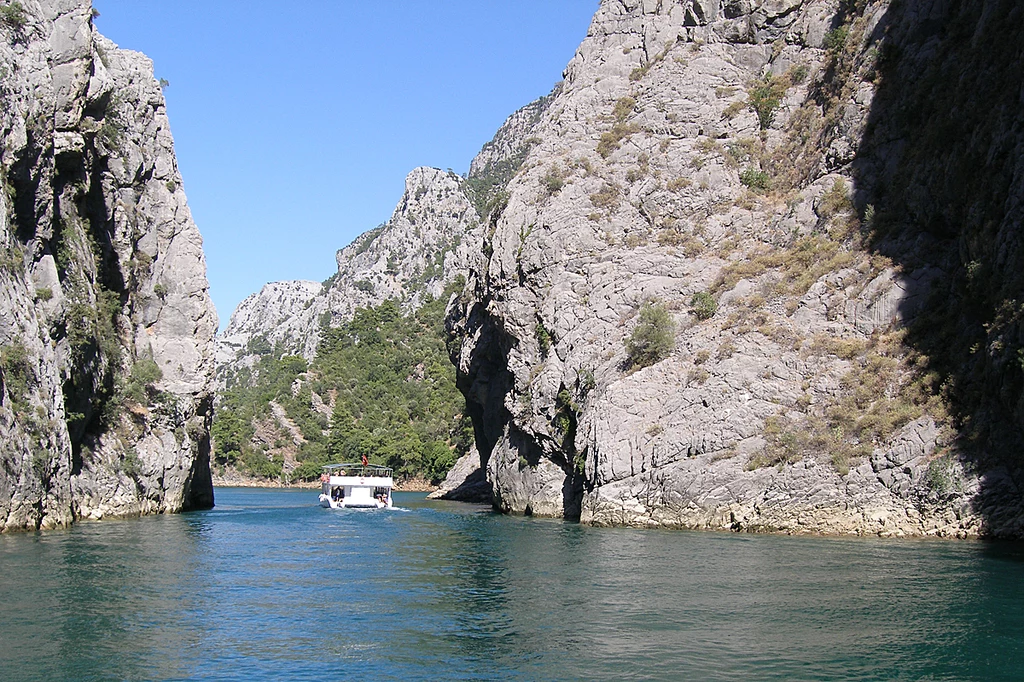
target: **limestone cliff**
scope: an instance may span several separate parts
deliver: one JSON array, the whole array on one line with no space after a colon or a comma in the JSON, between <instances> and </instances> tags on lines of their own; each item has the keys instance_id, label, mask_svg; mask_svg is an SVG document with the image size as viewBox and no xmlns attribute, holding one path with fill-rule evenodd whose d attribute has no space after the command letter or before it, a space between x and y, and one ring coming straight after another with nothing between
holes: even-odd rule
<instances>
[{"instance_id":1,"label":"limestone cliff","mask_svg":"<svg viewBox=\"0 0 1024 682\"><path fill-rule=\"evenodd\" d=\"M0 183L0 456L0 530L68 525L73 519L182 510L213 505L209 460L210 385L216 315L208 295L201 239L189 211L176 164L164 100L150 61L141 54L122 50L94 30L90 3L83 0L27 0L5 3L0 22Z\"/></svg>"},{"instance_id":2,"label":"limestone cliff","mask_svg":"<svg viewBox=\"0 0 1024 682\"><path fill-rule=\"evenodd\" d=\"M589 523L796 532L962 535L1021 535L1020 453L1024 397L1021 224L1024 67L1021 9L1010 0L900 2L853 0L604 0L559 89L531 129L532 143L503 200L489 209L483 253L465 292L449 309L451 344L497 507L505 511L577 518Z\"/></svg>"},{"instance_id":3,"label":"limestone cliff","mask_svg":"<svg viewBox=\"0 0 1024 682\"><path fill-rule=\"evenodd\" d=\"M465 181L456 174L422 166L407 175L405 191L389 221L363 234L336 254L338 271L323 284L305 281L271 283L242 302L234 312L226 329L218 338L219 365L226 371L252 360L246 344L258 337L312 360L315 355L322 327L350 319L356 308L378 305L389 299L399 300L407 308L417 308L427 296L437 297L460 274L465 276L471 255L479 250L480 237L479 220L463 186Z\"/></svg>"}]
</instances>

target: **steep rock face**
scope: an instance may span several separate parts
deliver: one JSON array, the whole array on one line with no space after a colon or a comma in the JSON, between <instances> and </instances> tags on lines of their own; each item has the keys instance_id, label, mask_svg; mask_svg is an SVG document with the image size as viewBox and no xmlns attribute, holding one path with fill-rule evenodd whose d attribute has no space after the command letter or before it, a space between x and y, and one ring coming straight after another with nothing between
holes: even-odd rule
<instances>
[{"instance_id":1,"label":"steep rock face","mask_svg":"<svg viewBox=\"0 0 1024 682\"><path fill-rule=\"evenodd\" d=\"M307 338L316 326L311 311L313 299L322 293L324 287L320 282L299 280L268 283L259 292L249 296L241 302L232 314L228 326L217 338L217 361L219 365L234 362L254 338L261 336L272 346L282 343L292 348L302 348L304 355L310 342Z\"/></svg>"},{"instance_id":2,"label":"steep rock face","mask_svg":"<svg viewBox=\"0 0 1024 682\"><path fill-rule=\"evenodd\" d=\"M213 505L209 461L210 388L216 315L208 295L201 238L191 218L176 165L163 97L147 57L119 49L93 29L91 3L71 0L27 0L23 16L8 14L0 29L2 180L0 235L3 257L0 269L0 453L0 530L62 526L76 518L174 511Z\"/></svg>"},{"instance_id":3,"label":"steep rock face","mask_svg":"<svg viewBox=\"0 0 1024 682\"><path fill-rule=\"evenodd\" d=\"M311 360L315 355L322 327L347 321L357 308L376 306L389 299L397 300L410 309L416 309L428 296L436 297L459 275L465 276L472 254L480 249L479 219L463 188L463 179L451 173L422 166L407 175L405 191L390 221L362 235L337 253L338 272L323 284L305 281L272 283L243 301L232 315L228 326L218 339L218 363L224 372L253 360L246 345L258 336Z\"/></svg>"},{"instance_id":4,"label":"steep rock face","mask_svg":"<svg viewBox=\"0 0 1024 682\"><path fill-rule=\"evenodd\" d=\"M1000 63L990 66L982 56L998 25L1015 25L1013 3L908 3L787 0L760 2L606 0L602 3L559 91L531 131L535 140L503 206L491 213L484 251L492 254L448 313L460 386L467 398L497 506L507 511L579 518L590 523L805 532L956 535L1021 533L1020 467L994 451L1020 449L1019 309L1020 156L1008 151L1019 148L1020 36L1000 37ZM999 292L981 318L950 331L963 355L943 356L927 324L936 315L935 290L964 314L976 309L969 279L984 274ZM950 368L971 354L987 348L971 361L1000 388L963 403L963 374ZM641 353L658 310L673 342L649 359ZM954 203L952 177L970 176L977 195ZM958 78L978 82L977 96L940 86ZM980 116L996 89L1001 113L994 121ZM965 155L974 162L951 177L948 170ZM938 141L957 133L956 155ZM974 117L957 122L956 111L965 105ZM966 132L982 119L983 140ZM978 227L960 230L955 221L966 218ZM923 72L929 82L907 88ZM921 143L920 125L933 127Z\"/></svg>"}]
</instances>

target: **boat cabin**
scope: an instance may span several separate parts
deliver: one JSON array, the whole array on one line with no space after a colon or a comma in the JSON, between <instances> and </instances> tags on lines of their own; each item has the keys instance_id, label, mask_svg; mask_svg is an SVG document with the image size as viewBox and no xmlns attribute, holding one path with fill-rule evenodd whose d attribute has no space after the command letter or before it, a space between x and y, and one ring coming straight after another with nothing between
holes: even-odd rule
<instances>
[{"instance_id":1,"label":"boat cabin","mask_svg":"<svg viewBox=\"0 0 1024 682\"><path fill-rule=\"evenodd\" d=\"M324 466L321 477L322 491L319 497L321 506L332 508L392 508L393 469L384 466L355 463L339 463Z\"/></svg>"}]
</instances>

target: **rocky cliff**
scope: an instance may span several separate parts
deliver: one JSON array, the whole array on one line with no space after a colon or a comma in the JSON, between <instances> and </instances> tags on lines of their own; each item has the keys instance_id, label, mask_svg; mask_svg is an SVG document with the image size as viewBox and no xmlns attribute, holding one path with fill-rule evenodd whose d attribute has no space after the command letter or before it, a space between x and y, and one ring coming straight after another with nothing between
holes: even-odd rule
<instances>
[{"instance_id":1,"label":"rocky cliff","mask_svg":"<svg viewBox=\"0 0 1024 682\"><path fill-rule=\"evenodd\" d=\"M1009 0L900 2L851 0L604 0L560 87L533 125L523 163L500 202L488 208L483 251L465 293L449 306L450 345L497 507L512 512L578 518L587 523L792 532L1020 536L1024 519L1020 493L1024 371L1021 226L1024 65L1021 8Z\"/></svg>"},{"instance_id":2,"label":"rocky cliff","mask_svg":"<svg viewBox=\"0 0 1024 682\"><path fill-rule=\"evenodd\" d=\"M229 373L234 367L250 364L253 354L246 347L253 339L261 338L271 345L281 344L285 350L299 354L310 360L315 356L322 329L350 319L357 308L378 305L389 299L400 301L407 309L415 309L428 297L436 297L460 274L465 276L470 259L480 248L480 222L464 187L464 180L453 173L421 166L407 175L405 191L389 221L361 235L351 244L336 253L338 272L322 284L305 281L268 283L261 291L246 298L233 313L226 329L218 338L218 355L220 366Z\"/></svg>"},{"instance_id":3,"label":"rocky cliff","mask_svg":"<svg viewBox=\"0 0 1024 682\"><path fill-rule=\"evenodd\" d=\"M122 50L94 30L90 3L82 0L25 0L0 6L0 138L3 142L0 166L0 382L0 530L64 526L74 519L173 511L213 505L209 466L210 387L216 315L208 295L201 238L191 218L177 168L164 100L150 61L141 54Z\"/></svg>"}]
</instances>

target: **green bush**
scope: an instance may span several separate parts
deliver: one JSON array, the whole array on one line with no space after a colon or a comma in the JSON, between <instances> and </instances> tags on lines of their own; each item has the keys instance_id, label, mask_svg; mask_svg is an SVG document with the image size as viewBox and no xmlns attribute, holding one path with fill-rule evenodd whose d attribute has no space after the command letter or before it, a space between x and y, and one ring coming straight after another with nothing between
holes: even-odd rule
<instances>
[{"instance_id":1,"label":"green bush","mask_svg":"<svg viewBox=\"0 0 1024 682\"><path fill-rule=\"evenodd\" d=\"M594 207L606 210L612 210L619 206L621 189L617 184L605 182L603 188L589 197Z\"/></svg>"},{"instance_id":2,"label":"green bush","mask_svg":"<svg viewBox=\"0 0 1024 682\"><path fill-rule=\"evenodd\" d=\"M0 376L9 396L14 403L23 403L27 401L29 385L35 381L35 374L28 357L27 351L22 344L16 342L0 347Z\"/></svg>"},{"instance_id":3,"label":"green bush","mask_svg":"<svg viewBox=\"0 0 1024 682\"><path fill-rule=\"evenodd\" d=\"M623 122L634 112L636 105L636 100L630 96L625 96L616 101L613 111L613 116L617 122Z\"/></svg>"},{"instance_id":4,"label":"green bush","mask_svg":"<svg viewBox=\"0 0 1024 682\"><path fill-rule=\"evenodd\" d=\"M615 124L611 130L607 131L601 135L596 150L602 158L607 158L615 151L619 149L623 141L627 139L633 134L640 131L638 126L631 124L620 123Z\"/></svg>"},{"instance_id":5,"label":"green bush","mask_svg":"<svg viewBox=\"0 0 1024 682\"><path fill-rule=\"evenodd\" d=\"M671 315L662 303L648 302L641 307L638 323L625 343L627 353L628 363L631 367L642 368L652 365L668 356L675 346L675 323Z\"/></svg>"},{"instance_id":6,"label":"green bush","mask_svg":"<svg viewBox=\"0 0 1024 682\"><path fill-rule=\"evenodd\" d=\"M948 455L942 455L930 461L925 478L928 487L940 495L944 496L954 493L962 492L963 484L955 459Z\"/></svg>"},{"instance_id":7,"label":"green bush","mask_svg":"<svg viewBox=\"0 0 1024 682\"><path fill-rule=\"evenodd\" d=\"M849 29L845 26L841 26L829 32L825 35L824 42L825 49L831 52L838 52L844 48L849 34Z\"/></svg>"},{"instance_id":8,"label":"green bush","mask_svg":"<svg viewBox=\"0 0 1024 682\"><path fill-rule=\"evenodd\" d=\"M596 386L596 381L594 373L590 368L582 368L577 375L577 389L580 401L585 401L589 394Z\"/></svg>"},{"instance_id":9,"label":"green bush","mask_svg":"<svg viewBox=\"0 0 1024 682\"><path fill-rule=\"evenodd\" d=\"M541 180L541 184L545 189L548 195L555 195L564 187L564 177L562 173L556 166L552 166Z\"/></svg>"},{"instance_id":10,"label":"green bush","mask_svg":"<svg viewBox=\"0 0 1024 682\"><path fill-rule=\"evenodd\" d=\"M787 84L785 79L770 75L766 75L751 91L749 96L748 105L758 116L760 127L763 131L770 127L774 119L775 113L781 104L782 98L785 94Z\"/></svg>"},{"instance_id":11,"label":"green bush","mask_svg":"<svg viewBox=\"0 0 1024 682\"><path fill-rule=\"evenodd\" d=\"M141 471L141 464L139 460L137 452L135 448L130 448L124 453L122 467L123 472L130 477L135 478Z\"/></svg>"},{"instance_id":12,"label":"green bush","mask_svg":"<svg viewBox=\"0 0 1024 682\"><path fill-rule=\"evenodd\" d=\"M547 330L542 321L538 320L535 330L535 337L538 343L539 349L542 357L547 357L552 347L553 339L551 333Z\"/></svg>"},{"instance_id":13,"label":"green bush","mask_svg":"<svg viewBox=\"0 0 1024 682\"><path fill-rule=\"evenodd\" d=\"M828 218L842 212L853 211L853 206L846 183L842 179L837 179L834 183L831 189L824 193L818 201L817 212L821 217Z\"/></svg>"},{"instance_id":14,"label":"green bush","mask_svg":"<svg viewBox=\"0 0 1024 682\"><path fill-rule=\"evenodd\" d=\"M143 358L136 361L131 370L128 380L124 386L123 397L128 400L140 404L147 404L151 394L155 393L153 385L163 378L162 371L155 361L149 358Z\"/></svg>"},{"instance_id":15,"label":"green bush","mask_svg":"<svg viewBox=\"0 0 1024 682\"><path fill-rule=\"evenodd\" d=\"M754 168L747 168L740 173L739 178L741 183L745 186L755 191L760 192L767 191L770 187L771 183L769 175L765 172Z\"/></svg>"},{"instance_id":16,"label":"green bush","mask_svg":"<svg viewBox=\"0 0 1024 682\"><path fill-rule=\"evenodd\" d=\"M0 6L0 20L12 27L16 29L22 29L27 23L28 17L22 4L16 0L14 0L4 5Z\"/></svg>"},{"instance_id":17,"label":"green bush","mask_svg":"<svg viewBox=\"0 0 1024 682\"><path fill-rule=\"evenodd\" d=\"M153 359L147 358L141 358L133 365L130 376L132 380L146 386L150 386L163 378L163 374L161 369Z\"/></svg>"},{"instance_id":18,"label":"green bush","mask_svg":"<svg viewBox=\"0 0 1024 682\"><path fill-rule=\"evenodd\" d=\"M706 320L711 318L717 310L717 304L713 296L707 292L696 292L690 300L691 312L700 320Z\"/></svg>"}]
</instances>

